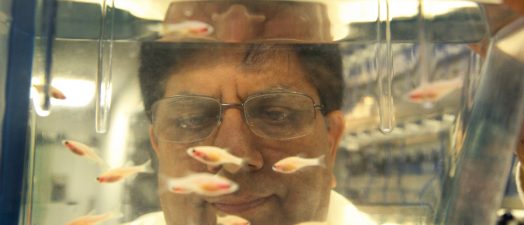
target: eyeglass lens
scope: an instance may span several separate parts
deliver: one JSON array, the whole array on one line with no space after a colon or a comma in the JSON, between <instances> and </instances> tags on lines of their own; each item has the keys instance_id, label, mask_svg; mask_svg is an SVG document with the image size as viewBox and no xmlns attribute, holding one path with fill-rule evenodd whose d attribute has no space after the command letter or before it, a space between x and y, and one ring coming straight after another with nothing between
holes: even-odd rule
<instances>
[{"instance_id":1,"label":"eyeglass lens","mask_svg":"<svg viewBox=\"0 0 524 225\"><path fill-rule=\"evenodd\" d=\"M310 97L302 94L286 93L280 93L276 94L266 94L249 97L243 105L245 120L252 132L259 136L274 139L288 139L306 135L311 129L315 114L314 102ZM158 101L153 108L153 124L157 137L161 139L176 142L192 142L204 139L213 133L220 123L223 108L220 102L213 98L201 96L175 96Z\"/></svg>"}]
</instances>

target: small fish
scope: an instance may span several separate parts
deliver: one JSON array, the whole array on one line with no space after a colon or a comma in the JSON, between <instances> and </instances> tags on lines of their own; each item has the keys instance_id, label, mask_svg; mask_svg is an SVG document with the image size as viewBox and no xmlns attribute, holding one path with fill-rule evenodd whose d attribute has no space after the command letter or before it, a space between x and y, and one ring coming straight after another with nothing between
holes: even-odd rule
<instances>
[{"instance_id":1,"label":"small fish","mask_svg":"<svg viewBox=\"0 0 524 225\"><path fill-rule=\"evenodd\" d=\"M422 85L408 93L409 101L414 103L435 102L439 101L440 99L449 94L456 89L461 88L463 84L463 80L460 77L452 79L446 80L442 80Z\"/></svg>"},{"instance_id":2,"label":"small fish","mask_svg":"<svg viewBox=\"0 0 524 225\"><path fill-rule=\"evenodd\" d=\"M233 155L226 150L218 147L212 146L198 146L196 147L192 147L187 150L188 155L201 162L211 166L219 166L225 164L233 164L241 167L244 163L243 159Z\"/></svg>"},{"instance_id":3,"label":"small fish","mask_svg":"<svg viewBox=\"0 0 524 225\"><path fill-rule=\"evenodd\" d=\"M206 173L197 173L185 177L177 178L170 178L167 183L168 190L174 193L181 194L185 194L194 193L206 196L216 196L228 194L235 192L238 188L238 184L223 177L217 175Z\"/></svg>"},{"instance_id":4,"label":"small fish","mask_svg":"<svg viewBox=\"0 0 524 225\"><path fill-rule=\"evenodd\" d=\"M72 152L77 155L84 157L93 161L103 168L108 168L107 164L93 149L86 145L76 141L68 140L64 140L63 139L62 144L66 147Z\"/></svg>"},{"instance_id":5,"label":"small fish","mask_svg":"<svg viewBox=\"0 0 524 225\"><path fill-rule=\"evenodd\" d=\"M103 173L99 176L96 178L98 182L103 183L111 183L119 181L126 177L133 175L137 173L149 173L153 171L151 167L151 160L148 160L148 161L141 165L125 167L115 168Z\"/></svg>"},{"instance_id":6,"label":"small fish","mask_svg":"<svg viewBox=\"0 0 524 225\"><path fill-rule=\"evenodd\" d=\"M66 223L66 225L93 225L98 224L105 221L116 218L120 217L123 215L121 213L113 212L102 213L104 214L94 215L90 215L82 216Z\"/></svg>"},{"instance_id":7,"label":"small fish","mask_svg":"<svg viewBox=\"0 0 524 225\"><path fill-rule=\"evenodd\" d=\"M288 174L296 172L301 169L305 167L312 166L320 166L324 167L325 165L325 155L315 158L305 158L298 156L294 156L285 158L277 162L273 165L272 169L277 172Z\"/></svg>"},{"instance_id":8,"label":"small fish","mask_svg":"<svg viewBox=\"0 0 524 225\"><path fill-rule=\"evenodd\" d=\"M172 23L166 24L166 23L151 25L147 27L150 31L157 32L161 36L182 36L186 35L193 36L208 36L213 33L214 30L212 26L204 22L193 20L190 20L177 23Z\"/></svg>"},{"instance_id":9,"label":"small fish","mask_svg":"<svg viewBox=\"0 0 524 225\"><path fill-rule=\"evenodd\" d=\"M229 215L219 216L217 214L217 224L222 225L250 225L250 222L247 220L241 217L233 215Z\"/></svg>"},{"instance_id":10,"label":"small fish","mask_svg":"<svg viewBox=\"0 0 524 225\"><path fill-rule=\"evenodd\" d=\"M63 92L56 88L51 86L49 90L50 94L51 97L57 99L61 100L65 100L66 98L65 94ZM38 93L43 93L44 89L44 85L42 84L36 84L32 86Z\"/></svg>"}]
</instances>

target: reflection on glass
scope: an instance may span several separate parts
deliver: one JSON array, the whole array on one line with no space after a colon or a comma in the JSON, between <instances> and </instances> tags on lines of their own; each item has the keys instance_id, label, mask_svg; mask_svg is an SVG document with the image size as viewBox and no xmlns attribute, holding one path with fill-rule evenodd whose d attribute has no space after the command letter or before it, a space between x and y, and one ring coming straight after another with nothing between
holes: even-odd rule
<instances>
[{"instance_id":1,"label":"reflection on glass","mask_svg":"<svg viewBox=\"0 0 524 225\"><path fill-rule=\"evenodd\" d=\"M67 7L90 8L89 1L60 1L59 14L65 16L57 23L73 30L60 29L53 50L55 76L51 85L65 95L65 99L53 99L54 111L46 117L35 117L34 176L28 178L33 185L29 216L34 224L65 224L88 215L108 220L107 224L138 223L200 225L237 222L255 224L293 225L298 224L434 224L444 204L454 168L465 129L457 129L468 115L478 81L480 61L474 59L468 44L485 35L480 11L475 3L458 1L424 2L424 16L418 1L347 1L168 1L147 6L146 1L107 1L102 14L78 17L64 12ZM35 84L41 84L37 76L44 68L34 66ZM420 73L429 69L432 76L425 81ZM75 141L75 146L62 146L62 140ZM35 62L48 56L37 53ZM425 107L428 100L434 107Z\"/></svg>"}]
</instances>

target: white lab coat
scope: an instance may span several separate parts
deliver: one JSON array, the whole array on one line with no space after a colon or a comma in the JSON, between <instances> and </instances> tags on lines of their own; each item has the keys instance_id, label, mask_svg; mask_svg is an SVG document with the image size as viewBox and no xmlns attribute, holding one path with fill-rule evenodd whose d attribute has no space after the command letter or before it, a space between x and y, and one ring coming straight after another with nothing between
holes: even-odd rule
<instances>
[{"instance_id":1,"label":"white lab coat","mask_svg":"<svg viewBox=\"0 0 524 225\"><path fill-rule=\"evenodd\" d=\"M336 225L374 225L376 224L369 216L364 213L360 212L350 201L343 196L332 190L330 196L330 201L328 214L328 218L326 223L301 223L301 225L311 224ZM129 225L166 225L162 211L158 211L143 215L128 224Z\"/></svg>"}]
</instances>

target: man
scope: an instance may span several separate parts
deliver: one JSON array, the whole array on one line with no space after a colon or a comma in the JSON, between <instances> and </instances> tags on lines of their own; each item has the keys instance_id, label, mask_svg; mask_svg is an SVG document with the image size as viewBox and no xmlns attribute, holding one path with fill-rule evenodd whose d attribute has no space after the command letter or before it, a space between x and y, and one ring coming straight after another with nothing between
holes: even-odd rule
<instances>
[{"instance_id":1,"label":"man","mask_svg":"<svg viewBox=\"0 0 524 225\"><path fill-rule=\"evenodd\" d=\"M164 34L160 41L142 43L141 54L140 81L145 108L151 119L150 138L158 163L160 201L166 223L170 225L199 225L216 224L217 215L237 215L257 225L289 225L307 222L325 222L329 224L348 224L343 217L354 217L360 224L369 219L361 214L348 200L331 190L336 183L333 173L336 151L344 129L344 122L341 110L343 89L342 64L337 44L318 44L330 39L330 34L324 30L329 27L324 6L316 3L270 2L247 1L250 3L209 1L205 2L173 2L168 10L165 22L176 24L185 20L209 23L205 30L214 29L208 37L180 37L180 31ZM208 196L196 193L174 193L167 190L169 179L185 177L196 173L216 174L238 184L238 189L232 193L215 196ZM214 146L225 149L232 155L245 161L239 171L223 166L209 166L189 156L186 150L196 146ZM291 174L277 173L273 167L276 162L286 158L296 156L306 159L319 159L318 165L305 168Z\"/></svg>"},{"instance_id":2,"label":"man","mask_svg":"<svg viewBox=\"0 0 524 225\"><path fill-rule=\"evenodd\" d=\"M168 224L214 224L218 212L237 215L249 220L253 224L293 224L309 221L325 221L327 216L331 188L335 182L332 169L338 144L344 127L343 116L340 110L342 96L341 65L336 46L315 45L215 44L190 43L176 44L161 42L144 43L142 51L141 81L145 104L153 119L150 134L151 143L159 161L160 189L166 186L166 180L161 177L181 177L190 173L205 172L225 177L239 184L239 190L231 194L217 197L208 197L192 194L176 194L161 190L160 201ZM246 160L245 169L235 172L222 167L209 167L188 156L186 150L191 147L204 145L228 149L231 154ZM306 158L325 157L325 166L305 169L292 175L275 173L271 167L279 160L298 154ZM192 117L183 116L185 125L173 123L169 114L188 109ZM244 104L243 106L223 108L219 111L210 111L214 101L224 104ZM285 110L307 110L298 120L284 117L295 115ZM199 110L204 110L204 119L193 115ZM178 129L175 136L169 136L167 129ZM178 104L176 99L169 96L183 97L185 103ZM206 122L209 118L217 120L210 123ZM270 120L259 121L268 116Z\"/></svg>"}]
</instances>

